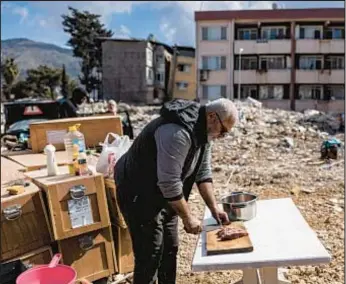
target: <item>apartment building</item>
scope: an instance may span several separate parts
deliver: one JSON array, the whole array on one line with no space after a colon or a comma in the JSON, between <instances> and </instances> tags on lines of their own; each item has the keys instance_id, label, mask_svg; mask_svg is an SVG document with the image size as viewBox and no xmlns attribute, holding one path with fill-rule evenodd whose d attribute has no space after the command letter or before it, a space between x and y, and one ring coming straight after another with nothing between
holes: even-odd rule
<instances>
[{"instance_id":1,"label":"apartment building","mask_svg":"<svg viewBox=\"0 0 346 284\"><path fill-rule=\"evenodd\" d=\"M167 94L170 70L173 53L173 49L166 44L150 40L138 39L123 39L105 38L102 42L102 74L103 97L106 99L113 99L117 101L151 104L162 101Z\"/></svg>"},{"instance_id":2,"label":"apartment building","mask_svg":"<svg viewBox=\"0 0 346 284\"><path fill-rule=\"evenodd\" d=\"M174 51L173 62L171 72L171 79L170 92L172 98L178 98L190 100L194 100L196 97L196 78L195 53L195 48L191 47L181 46L174 46Z\"/></svg>"},{"instance_id":3,"label":"apartment building","mask_svg":"<svg viewBox=\"0 0 346 284\"><path fill-rule=\"evenodd\" d=\"M239 98L243 99L249 96L261 101L266 107L301 111L309 108L313 108L328 112L344 112L345 84L345 21L343 8L305 9L276 9L271 10L213 11L195 12L196 32L196 57L198 69L197 94L202 101L215 99L222 96L234 99Z\"/></svg>"}]
</instances>

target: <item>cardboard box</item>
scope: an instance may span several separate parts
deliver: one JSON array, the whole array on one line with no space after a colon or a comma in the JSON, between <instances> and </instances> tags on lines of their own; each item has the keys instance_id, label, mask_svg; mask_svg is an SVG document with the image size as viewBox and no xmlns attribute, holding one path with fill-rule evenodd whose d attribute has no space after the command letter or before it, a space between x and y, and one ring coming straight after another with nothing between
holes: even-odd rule
<instances>
[{"instance_id":1,"label":"cardboard box","mask_svg":"<svg viewBox=\"0 0 346 284\"><path fill-rule=\"evenodd\" d=\"M81 124L79 131L83 133L85 138L86 147L91 148L98 146L100 142L104 142L106 135L110 132L120 135L123 135L122 128L122 124L120 116L92 116L90 117L85 117L51 120L40 122L30 124L30 138L33 152L38 153L42 152L45 146L50 143L56 147L56 150L65 150L63 139L65 135L68 131L68 127L77 124Z\"/></svg>"}]
</instances>

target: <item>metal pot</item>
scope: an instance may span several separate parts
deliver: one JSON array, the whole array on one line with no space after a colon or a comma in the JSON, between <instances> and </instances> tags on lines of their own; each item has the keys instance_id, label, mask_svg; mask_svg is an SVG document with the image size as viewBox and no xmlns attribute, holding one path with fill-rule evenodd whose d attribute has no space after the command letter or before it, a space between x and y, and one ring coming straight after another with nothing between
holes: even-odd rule
<instances>
[{"instance_id":1,"label":"metal pot","mask_svg":"<svg viewBox=\"0 0 346 284\"><path fill-rule=\"evenodd\" d=\"M256 215L257 205L256 207L257 196L251 193L243 192L234 192L221 198L221 202L224 210L228 215L230 221L247 221L253 219Z\"/></svg>"}]
</instances>

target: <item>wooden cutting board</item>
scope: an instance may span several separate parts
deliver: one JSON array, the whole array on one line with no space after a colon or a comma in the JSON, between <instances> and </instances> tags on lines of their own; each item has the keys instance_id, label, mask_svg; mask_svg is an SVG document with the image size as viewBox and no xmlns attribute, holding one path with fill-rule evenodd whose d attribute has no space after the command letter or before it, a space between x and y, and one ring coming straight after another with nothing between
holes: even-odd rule
<instances>
[{"instance_id":1,"label":"wooden cutting board","mask_svg":"<svg viewBox=\"0 0 346 284\"><path fill-rule=\"evenodd\" d=\"M249 236L239 238L234 240L224 241L220 241L217 236L218 229L212 231L206 232L206 245L207 255L212 255L223 254L234 253L249 252L253 251L253 246ZM232 227L241 228L246 230L245 226L244 226L243 222L233 222L225 227Z\"/></svg>"}]
</instances>

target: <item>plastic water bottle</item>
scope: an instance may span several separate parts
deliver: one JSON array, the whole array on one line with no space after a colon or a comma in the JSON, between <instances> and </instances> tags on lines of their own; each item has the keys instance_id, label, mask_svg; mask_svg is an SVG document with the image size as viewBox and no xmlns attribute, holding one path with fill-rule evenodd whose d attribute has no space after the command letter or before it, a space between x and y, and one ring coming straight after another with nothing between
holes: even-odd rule
<instances>
[{"instance_id":1,"label":"plastic water bottle","mask_svg":"<svg viewBox=\"0 0 346 284\"><path fill-rule=\"evenodd\" d=\"M67 153L69 170L70 174L75 175L74 159L77 154L78 157L79 152L85 152L86 149L85 144L85 140L84 135L80 132L78 130L79 126L80 127L80 123L69 127L69 132L65 135L64 140L65 149Z\"/></svg>"},{"instance_id":2,"label":"plastic water bottle","mask_svg":"<svg viewBox=\"0 0 346 284\"><path fill-rule=\"evenodd\" d=\"M49 144L44 148L44 152L47 156L47 172L48 176L55 176L59 174L57 163L55 157L55 153L56 149L53 145Z\"/></svg>"}]
</instances>

